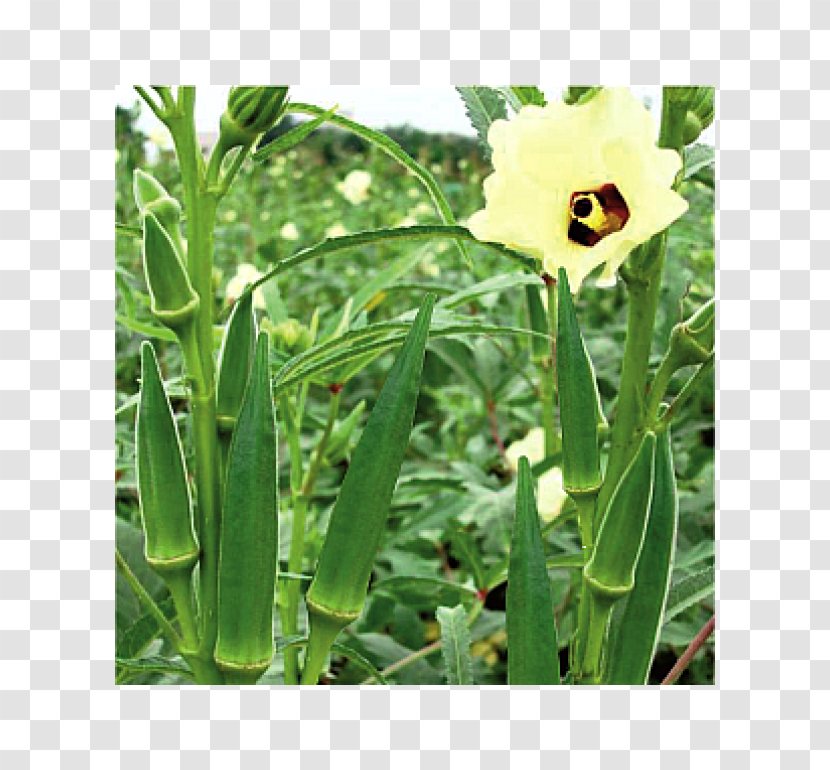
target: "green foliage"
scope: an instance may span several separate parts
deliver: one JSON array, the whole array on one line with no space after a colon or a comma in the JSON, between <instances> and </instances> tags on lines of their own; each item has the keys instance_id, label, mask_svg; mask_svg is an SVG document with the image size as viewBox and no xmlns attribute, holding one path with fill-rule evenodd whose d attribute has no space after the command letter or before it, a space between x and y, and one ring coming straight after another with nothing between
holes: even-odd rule
<instances>
[{"instance_id":1,"label":"green foliage","mask_svg":"<svg viewBox=\"0 0 830 770\"><path fill-rule=\"evenodd\" d=\"M506 119L507 113L504 97L497 89L481 86L471 86L467 87L456 87L466 107L466 113L472 125L477 131L485 160L490 158L491 149L488 140L489 129L494 121L500 119Z\"/></svg>"},{"instance_id":2,"label":"green foliage","mask_svg":"<svg viewBox=\"0 0 830 770\"><path fill-rule=\"evenodd\" d=\"M472 660L470 654L470 634L467 625L467 616L463 605L458 605L452 608L442 606L437 609L436 615L441 631L441 646L447 684L456 685L474 684L472 668Z\"/></svg>"},{"instance_id":3,"label":"green foliage","mask_svg":"<svg viewBox=\"0 0 830 770\"><path fill-rule=\"evenodd\" d=\"M426 185L386 150L335 124L324 122L301 142L257 164L246 162L218 210L212 299L218 353L232 301L226 290L240 263L248 263L264 274L281 264L277 274L263 285L267 309L254 297L258 322L294 319L308 329L317 313L320 330L333 330L346 317L339 337L318 336L310 349L270 354L277 406L282 393L305 403L295 411L297 444L307 465L324 428L330 383L342 381L341 408L309 503L300 573L312 575L345 472L421 298L428 290L439 295L411 436L373 566L365 609L332 649L328 672L331 683L359 684L371 675L346 648L380 672L429 647L431 651L382 676L393 684L443 684L445 678L436 608L463 606L469 619L471 670L477 684L504 684L507 680L505 585L516 493L515 476L501 454L495 436L508 446L542 423L525 288L537 284L532 261L465 240L472 265L466 265L454 246L468 216L483 205L482 182L491 169L474 137L435 136L404 125L383 132L435 180L460 228L447 227ZM141 340L153 336L161 375L191 473L194 466L189 383L176 337L152 317L141 259L140 219L131 192L133 169L144 168L174 197L184 203L179 168L171 150L149 145L127 110L117 115L116 270L117 351L116 484L119 547L124 551L124 527L139 539L134 571L174 623L175 609L162 582L143 563L134 470L134 424ZM714 570L713 509L714 384L711 375L674 420L672 436L679 506L677 546L665 616L649 680L658 683L712 612ZM714 277L712 153L700 144L686 148L686 178L680 189L690 209L671 229L651 360L653 372L668 345L671 329L712 297ZM606 415L614 420L627 307L625 285L598 290L589 277L573 302ZM541 531L564 668L577 619L581 549L572 506ZM149 659L141 674L130 664L130 683L170 682L177 674L151 670L158 657L180 661L119 577L116 628L124 661ZM279 462L281 571L286 572L293 511L289 437L282 429ZM352 170L366 170L372 177L365 202L352 205L336 187ZM681 682L711 683L713 654L711 643ZM262 139L262 146L299 124L292 112ZM261 682L282 683L280 653ZM686 379L681 372L669 382L665 400L671 401ZM278 650L282 632L278 619L273 630ZM305 628L301 593L300 635ZM355 234L386 230L382 237Z\"/></svg>"}]
</instances>

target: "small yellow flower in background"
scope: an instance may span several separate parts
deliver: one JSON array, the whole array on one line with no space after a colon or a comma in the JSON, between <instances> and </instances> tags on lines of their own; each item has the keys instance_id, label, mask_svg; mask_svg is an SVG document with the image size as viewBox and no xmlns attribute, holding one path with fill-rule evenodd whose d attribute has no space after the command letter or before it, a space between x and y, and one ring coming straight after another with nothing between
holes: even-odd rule
<instances>
[{"instance_id":1,"label":"small yellow flower in background","mask_svg":"<svg viewBox=\"0 0 830 770\"><path fill-rule=\"evenodd\" d=\"M560 265L566 269L572 290L576 291L586 276L599 265L605 265L599 285L613 285L617 269L633 249L670 225L688 209L688 203L671 188L682 161L676 151L656 147L656 124L645 106L626 88L603 88L593 99L579 106L554 101L543 107L527 105L511 121L497 120L491 125L488 136L494 171L484 182L485 208L470 216L469 229L480 240L500 242L539 258L548 274L555 275Z\"/></svg>"},{"instance_id":2,"label":"small yellow flower in background","mask_svg":"<svg viewBox=\"0 0 830 770\"><path fill-rule=\"evenodd\" d=\"M567 497L563 487L563 478L561 469L557 467L552 467L538 478L537 499L537 508L540 518L545 522L549 522L558 516ZM508 465L515 474L518 470L519 457L526 456L531 466L543 460L545 456L544 441L544 430L540 427L531 429L525 437L511 444L506 450L505 454Z\"/></svg>"},{"instance_id":3,"label":"small yellow flower in background","mask_svg":"<svg viewBox=\"0 0 830 770\"><path fill-rule=\"evenodd\" d=\"M399 221L396 226L399 227L411 227L417 225L418 223L417 219L410 214Z\"/></svg>"},{"instance_id":4,"label":"small yellow flower in background","mask_svg":"<svg viewBox=\"0 0 830 770\"><path fill-rule=\"evenodd\" d=\"M325 230L325 238L335 238L344 236L348 234L348 230L344 227L342 223L339 222L332 225Z\"/></svg>"},{"instance_id":5,"label":"small yellow flower in background","mask_svg":"<svg viewBox=\"0 0 830 770\"><path fill-rule=\"evenodd\" d=\"M336 188L351 204L357 205L365 201L368 197L368 191L372 181L371 174L363 170L352 170L341 182L337 183Z\"/></svg>"},{"instance_id":6,"label":"small yellow flower in background","mask_svg":"<svg viewBox=\"0 0 830 770\"><path fill-rule=\"evenodd\" d=\"M173 143L172 138L168 130L159 128L150 132L148 139L152 144L160 150L169 150L173 149Z\"/></svg>"},{"instance_id":7,"label":"small yellow flower in background","mask_svg":"<svg viewBox=\"0 0 830 770\"><path fill-rule=\"evenodd\" d=\"M430 170L432 174L437 174L441 173L442 169L442 165L438 163L432 163L430 167Z\"/></svg>"},{"instance_id":8,"label":"small yellow flower in background","mask_svg":"<svg viewBox=\"0 0 830 770\"><path fill-rule=\"evenodd\" d=\"M432 253L427 253L418 264L418 270L425 276L432 278L437 278L441 272L440 267L435 261L435 255Z\"/></svg>"},{"instance_id":9,"label":"small yellow flower in background","mask_svg":"<svg viewBox=\"0 0 830 770\"><path fill-rule=\"evenodd\" d=\"M412 199L417 199L420 195L420 190L417 188L408 188L407 193L408 197Z\"/></svg>"},{"instance_id":10,"label":"small yellow flower in background","mask_svg":"<svg viewBox=\"0 0 830 770\"><path fill-rule=\"evenodd\" d=\"M260 214L260 220L263 222L269 221L271 217L271 212L267 210L263 210Z\"/></svg>"},{"instance_id":11,"label":"small yellow flower in background","mask_svg":"<svg viewBox=\"0 0 830 770\"><path fill-rule=\"evenodd\" d=\"M282 227L280 231L280 236L283 240L294 241L299 240L299 233L296 225L292 222L287 222Z\"/></svg>"},{"instance_id":12,"label":"small yellow flower in background","mask_svg":"<svg viewBox=\"0 0 830 770\"><path fill-rule=\"evenodd\" d=\"M261 278L263 274L253 265L249 263L240 263L237 267L237 272L228 282L225 291L226 300L230 303L235 302L241 295L247 285L256 281ZM257 288L253 294L253 304L254 308L264 310L266 305L262 288Z\"/></svg>"},{"instance_id":13,"label":"small yellow flower in background","mask_svg":"<svg viewBox=\"0 0 830 770\"><path fill-rule=\"evenodd\" d=\"M414 209L410 211L410 214L414 214L414 216L423 216L427 215L434 214L434 209L432 205L424 201L421 201L416 205Z\"/></svg>"},{"instance_id":14,"label":"small yellow flower in background","mask_svg":"<svg viewBox=\"0 0 830 770\"><path fill-rule=\"evenodd\" d=\"M334 202L332 199L328 198L322 201L322 207L326 209L330 209L334 206Z\"/></svg>"},{"instance_id":15,"label":"small yellow flower in background","mask_svg":"<svg viewBox=\"0 0 830 770\"><path fill-rule=\"evenodd\" d=\"M235 222L239 216L235 210L228 210L222 213L222 221L229 224Z\"/></svg>"}]
</instances>

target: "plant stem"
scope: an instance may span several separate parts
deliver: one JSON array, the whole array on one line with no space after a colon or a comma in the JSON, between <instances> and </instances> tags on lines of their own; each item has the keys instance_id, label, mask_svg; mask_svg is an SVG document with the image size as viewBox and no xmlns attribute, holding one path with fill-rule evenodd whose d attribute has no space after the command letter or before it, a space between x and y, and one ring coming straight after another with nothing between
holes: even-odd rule
<instances>
[{"instance_id":1,"label":"plant stem","mask_svg":"<svg viewBox=\"0 0 830 770\"><path fill-rule=\"evenodd\" d=\"M670 685L675 683L691 662L694 657L709 637L713 632L715 627L715 618L714 614L700 630L662 682L661 685Z\"/></svg>"},{"instance_id":2,"label":"plant stem","mask_svg":"<svg viewBox=\"0 0 830 770\"><path fill-rule=\"evenodd\" d=\"M577 519L585 564L590 559L593 543L593 533L597 494L586 494L570 495L577 507ZM587 642L590 632L591 617L589 600L591 595L584 577L581 581L575 646L576 674L577 680L581 674Z\"/></svg>"},{"instance_id":3,"label":"plant stem","mask_svg":"<svg viewBox=\"0 0 830 770\"><path fill-rule=\"evenodd\" d=\"M603 650L605 641L608 622L614 602L604 597L600 598L589 590L583 593L583 597L587 599L589 619L588 631L585 641L584 654L581 667L581 684L596 684L600 683Z\"/></svg>"},{"instance_id":4,"label":"plant stem","mask_svg":"<svg viewBox=\"0 0 830 770\"><path fill-rule=\"evenodd\" d=\"M288 571L294 573L301 572L305 540L305 534L307 514L317 476L322 465L328 443L339 411L341 391L339 387L332 387L327 420L322 434L312 457L301 487L295 499L292 517L292 528L288 562ZM281 617L283 636L291 636L297 633L297 618L300 588L299 581L292 581L284 585L284 600L281 604ZM287 648L284 653L284 678L286 684L296 684L298 671L298 648Z\"/></svg>"},{"instance_id":5,"label":"plant stem","mask_svg":"<svg viewBox=\"0 0 830 770\"><path fill-rule=\"evenodd\" d=\"M220 525L220 476L213 349L213 234L217 203L215 194L204 188L204 161L197 141L194 117L195 88L179 87L176 115L168 118L167 123L174 142L181 171L187 217L188 273L200 300L195 333L195 350L185 351L193 388L191 403L199 522L200 554L200 637L198 657L203 667L210 670L214 681L222 682L222 677L212 660L218 627L218 572Z\"/></svg>"},{"instance_id":6,"label":"plant stem","mask_svg":"<svg viewBox=\"0 0 830 770\"><path fill-rule=\"evenodd\" d=\"M661 423L667 426L676 415L678 410L689 398L712 369L714 365L714 353L712 353L708 359L701 365L690 379L686 383L671 404L661 419Z\"/></svg>"}]
</instances>

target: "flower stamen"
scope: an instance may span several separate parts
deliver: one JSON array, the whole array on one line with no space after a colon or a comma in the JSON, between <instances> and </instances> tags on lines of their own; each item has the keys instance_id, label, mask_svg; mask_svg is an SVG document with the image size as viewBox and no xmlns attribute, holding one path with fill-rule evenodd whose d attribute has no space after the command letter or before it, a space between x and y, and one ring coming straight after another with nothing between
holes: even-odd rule
<instances>
[{"instance_id":1,"label":"flower stamen","mask_svg":"<svg viewBox=\"0 0 830 770\"><path fill-rule=\"evenodd\" d=\"M586 247L592 247L607 235L622 230L629 218L629 208L614 184L605 184L597 190L575 192L571 195L570 208L570 220L567 237L573 242Z\"/></svg>"}]
</instances>

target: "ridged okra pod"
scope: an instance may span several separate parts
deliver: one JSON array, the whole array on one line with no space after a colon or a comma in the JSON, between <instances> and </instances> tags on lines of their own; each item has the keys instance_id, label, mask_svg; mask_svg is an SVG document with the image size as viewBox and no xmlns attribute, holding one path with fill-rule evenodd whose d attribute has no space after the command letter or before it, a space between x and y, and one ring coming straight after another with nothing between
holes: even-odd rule
<instances>
[{"instance_id":1,"label":"ridged okra pod","mask_svg":"<svg viewBox=\"0 0 830 770\"><path fill-rule=\"evenodd\" d=\"M145 275L151 299L151 312L161 322L180 333L182 329L193 321L199 304L199 298L194 290L185 268L171 239L154 214L146 213L143 219L143 255Z\"/></svg>"},{"instance_id":2,"label":"ridged okra pod","mask_svg":"<svg viewBox=\"0 0 830 770\"><path fill-rule=\"evenodd\" d=\"M561 418L563 454L563 478L565 490L573 496L584 495L595 495L601 483L598 425L604 421L599 405L594 372L579 327L566 272L560 268L558 280L557 371Z\"/></svg>"},{"instance_id":3,"label":"ridged okra pod","mask_svg":"<svg viewBox=\"0 0 830 770\"><path fill-rule=\"evenodd\" d=\"M654 654L659 638L672 570L678 519L678 501L669 433L667 429L657 433L652 497L648 522L636 569L633 591L614 610L612 621L612 652L603 682L610 684L642 685L647 683Z\"/></svg>"},{"instance_id":4,"label":"ridged okra pod","mask_svg":"<svg viewBox=\"0 0 830 770\"><path fill-rule=\"evenodd\" d=\"M220 542L218 600L218 633L214 656L217 665L229 683L254 684L269 666L273 652L273 617L278 545L277 436L268 364L268 335L261 332L257 341L255 359L231 442L228 458Z\"/></svg>"},{"instance_id":5,"label":"ridged okra pod","mask_svg":"<svg viewBox=\"0 0 830 770\"><path fill-rule=\"evenodd\" d=\"M256 331L253 310L252 292L248 291L243 293L235 305L227 323L219 355L217 393L217 422L220 434L227 435L232 434L241 407L253 360L256 342Z\"/></svg>"},{"instance_id":6,"label":"ridged okra pod","mask_svg":"<svg viewBox=\"0 0 830 770\"><path fill-rule=\"evenodd\" d=\"M194 531L191 512L191 501L181 444L169 402L165 393L152 344L146 340L141 347L141 384L136 424L136 464L138 492L145 539L145 557L149 566L163 576L176 571L185 571L189 574L197 560L199 550Z\"/></svg>"},{"instance_id":7,"label":"ridged okra pod","mask_svg":"<svg viewBox=\"0 0 830 770\"><path fill-rule=\"evenodd\" d=\"M330 518L328 528L313 580L306 597L310 628L309 644L302 684L315 684L331 646L340 631L361 614L375 558L384 530L392 497L412 427L419 390L426 344L435 297L427 295L400 350L355 449Z\"/></svg>"},{"instance_id":8,"label":"ridged okra pod","mask_svg":"<svg viewBox=\"0 0 830 770\"><path fill-rule=\"evenodd\" d=\"M654 470L655 434L648 431L644 436L637 452L622 477L609 502L608 509L599 528L592 553L583 570L584 581L588 590L589 624L580 673L587 682L598 682L609 615L614 604L633 589L637 563L643 543L651 501Z\"/></svg>"},{"instance_id":9,"label":"ridged okra pod","mask_svg":"<svg viewBox=\"0 0 830 770\"><path fill-rule=\"evenodd\" d=\"M141 215L151 214L155 216L170 238L182 263L186 264L186 247L181 232L182 207L152 175L140 169L135 169L133 180L134 199Z\"/></svg>"},{"instance_id":10,"label":"ridged okra pod","mask_svg":"<svg viewBox=\"0 0 830 770\"><path fill-rule=\"evenodd\" d=\"M557 632L555 624L552 598L534 492L534 482L527 457L521 457L519 461L516 500L516 510L510 549L506 603L506 618L508 641L508 685L536 684L560 684Z\"/></svg>"},{"instance_id":11,"label":"ridged okra pod","mask_svg":"<svg viewBox=\"0 0 830 770\"><path fill-rule=\"evenodd\" d=\"M181 444L169 402L164 389L152 344L146 340L141 347L141 385L136 421L136 473L142 524L145 537L145 559L148 565L164 579L175 604L185 645L194 650L198 642L193 609L191 575L199 555L199 548L194 531L190 493Z\"/></svg>"}]
</instances>

